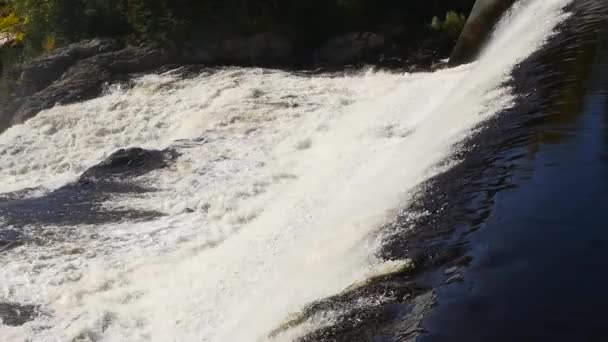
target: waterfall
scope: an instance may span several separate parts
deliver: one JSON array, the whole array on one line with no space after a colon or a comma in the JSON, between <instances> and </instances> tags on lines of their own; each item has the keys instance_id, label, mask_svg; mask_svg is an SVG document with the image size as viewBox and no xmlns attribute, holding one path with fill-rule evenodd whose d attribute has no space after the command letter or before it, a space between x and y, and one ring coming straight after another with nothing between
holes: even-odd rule
<instances>
[{"instance_id":1,"label":"waterfall","mask_svg":"<svg viewBox=\"0 0 608 342\"><path fill-rule=\"evenodd\" d=\"M138 77L132 85L112 86L98 99L77 104L54 107L0 134L0 193L25 191L28 197L44 197L52 191L78 179L79 175L118 149L128 147L175 150L180 156L168 167L135 178L137 184L153 191L117 194L101 203L104 210L148 210L164 214L152 219L72 226L28 225L21 227L27 234L50 238L46 243L28 244L0 255L0 301L39 305L41 313L35 320L20 327L0 326L0 334L10 340L57 341L76 340L111 341L240 341L291 340L330 323L341 312L329 312L271 338L268 334L309 303L340 293L351 285L408 263L379 260L376 253L384 238L379 228L391 222L399 209L405 207L418 185L454 164L458 143L478 129L483 122L512 104L514 94L504 85L513 67L539 48L565 17L569 0L522 0L502 19L484 52L476 63L430 73L401 74L372 71L320 75L251 68L210 69L186 77L178 70ZM374 303L354 302L355 307Z\"/></svg>"}]
</instances>

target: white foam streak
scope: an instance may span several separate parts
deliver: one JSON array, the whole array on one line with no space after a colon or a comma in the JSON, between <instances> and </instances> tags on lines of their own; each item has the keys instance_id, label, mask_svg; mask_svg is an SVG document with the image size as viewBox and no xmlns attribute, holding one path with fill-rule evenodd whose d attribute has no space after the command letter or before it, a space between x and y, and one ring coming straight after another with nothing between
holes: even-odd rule
<instances>
[{"instance_id":1,"label":"white foam streak","mask_svg":"<svg viewBox=\"0 0 608 342\"><path fill-rule=\"evenodd\" d=\"M19 328L0 327L1 336L26 336L37 341L68 340L77 337L108 341L267 341L268 333L309 303L341 292L350 285L390 267L374 256L382 240L374 233L406 204L413 188L440 171L436 166L451 155L454 145L468 135L475 126L511 104L512 96L502 85L513 66L538 48L564 16L562 9L569 0L529 0L519 5L500 27L478 63L428 74L397 74L369 72L347 76L299 76L280 71L253 69L229 69L184 80L172 74L142 77L132 89L116 89L106 96L85 103L53 108L0 136L0 192L30 187L52 188L64 184L120 147L176 148L182 155L173 167L142 177L140 181L160 190L154 193L116 198L105 206L159 210L169 215L151 222L76 227L68 243L35 248L25 247L0 256L2 279L7 279L0 300L39 304L50 314ZM315 327L314 319L278 338L288 340ZM69 253L76 246L85 248L86 253Z\"/></svg>"}]
</instances>

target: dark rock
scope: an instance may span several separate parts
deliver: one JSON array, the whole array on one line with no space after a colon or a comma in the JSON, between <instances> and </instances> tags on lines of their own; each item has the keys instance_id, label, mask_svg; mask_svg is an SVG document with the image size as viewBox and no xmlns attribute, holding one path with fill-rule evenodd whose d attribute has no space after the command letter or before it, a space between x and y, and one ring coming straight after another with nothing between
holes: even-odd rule
<instances>
[{"instance_id":1,"label":"dark rock","mask_svg":"<svg viewBox=\"0 0 608 342\"><path fill-rule=\"evenodd\" d=\"M133 220L148 220L163 216L160 212L154 211L107 209L102 205L107 201L123 194L144 193L155 190L137 185L132 178L159 169L167 167L178 155L172 150L159 151L136 148L118 150L101 163L87 170L76 183L66 185L42 196L26 197L19 197L9 196L3 199L0 195L0 216L6 225L20 228L25 226L52 225L72 226L84 224L95 224ZM61 236L63 232L55 232Z\"/></svg>"},{"instance_id":2,"label":"dark rock","mask_svg":"<svg viewBox=\"0 0 608 342\"><path fill-rule=\"evenodd\" d=\"M463 276L459 274L456 274L450 277L446 280L446 284L461 283L465 280L464 279Z\"/></svg>"},{"instance_id":3,"label":"dark rock","mask_svg":"<svg viewBox=\"0 0 608 342\"><path fill-rule=\"evenodd\" d=\"M172 151L147 150L139 148L130 148L128 149L122 149L112 154L104 161L86 171L81 177L81 181L86 179L95 178L99 179L120 177L122 178L139 176L155 170L167 167L170 161L176 158L176 153Z\"/></svg>"},{"instance_id":4,"label":"dark rock","mask_svg":"<svg viewBox=\"0 0 608 342\"><path fill-rule=\"evenodd\" d=\"M276 33L268 32L259 34L249 37L237 37L219 40L216 38L198 42L183 51L181 55L180 62L185 63L210 64L262 65L273 65L283 63L291 57L293 50L293 44L284 36Z\"/></svg>"},{"instance_id":5,"label":"dark rock","mask_svg":"<svg viewBox=\"0 0 608 342\"><path fill-rule=\"evenodd\" d=\"M293 47L290 41L285 38L285 36L274 33L263 33L254 36L249 39L249 44L250 48L249 51L250 55L249 56L252 64L262 64L264 65L278 63L287 59L291 54L293 50Z\"/></svg>"},{"instance_id":6,"label":"dark rock","mask_svg":"<svg viewBox=\"0 0 608 342\"><path fill-rule=\"evenodd\" d=\"M123 194L134 193L144 193L152 190L126 182L122 182L118 180L98 179L88 178L73 184L69 184L42 196L32 197L9 201L0 201L0 216L7 225L20 228L27 227L35 227L42 230L45 225L64 226L92 225L130 220L135 221L148 220L163 216L160 212L129 209L109 209L104 207L103 203ZM70 235L70 230L57 230L53 229L50 236L44 236L38 233L32 239L32 244L46 244L57 238L63 240L68 239Z\"/></svg>"},{"instance_id":7,"label":"dark rock","mask_svg":"<svg viewBox=\"0 0 608 342\"><path fill-rule=\"evenodd\" d=\"M238 38L222 40L219 44L215 45L213 50L216 60L220 60L231 63L236 63L239 61L247 63L251 62L250 61L250 42L248 38L242 38L240 37Z\"/></svg>"},{"instance_id":8,"label":"dark rock","mask_svg":"<svg viewBox=\"0 0 608 342\"><path fill-rule=\"evenodd\" d=\"M411 281L411 277L416 271L414 265L408 265L394 273L382 275L369 279L364 282L346 289L343 293L314 302L306 306L298 313L291 316L289 320L270 333L270 337L275 337L287 330L301 325L313 317L321 317L329 312L339 312L340 316L324 327L295 340L300 342L311 341L372 341L374 335L382 335L378 331L384 321L393 316L395 310L405 313L412 310L412 303L429 293L429 289ZM405 298L406 303L397 303L393 301ZM359 302L363 304L353 306L353 302ZM384 298L385 302L377 299Z\"/></svg>"},{"instance_id":9,"label":"dark rock","mask_svg":"<svg viewBox=\"0 0 608 342\"><path fill-rule=\"evenodd\" d=\"M188 64L215 64L217 59L212 47L206 44L198 44L194 45L190 45L184 48L179 57L179 63Z\"/></svg>"},{"instance_id":10,"label":"dark rock","mask_svg":"<svg viewBox=\"0 0 608 342\"><path fill-rule=\"evenodd\" d=\"M315 63L330 68L356 64L370 64L413 71L426 70L441 58L447 57L454 42L440 37L434 37L432 32L413 33L401 26L384 35L368 32L354 32L331 38L319 48L297 46L284 35L272 32L262 33L247 37L205 37L194 43L168 44L163 48L123 48L119 42L109 39L93 39L70 45L33 62L22 70L20 79L14 87L14 94L8 104L0 109L0 132L12 125L23 123L43 110L51 108L57 104L67 104L95 98L103 92L104 85L113 83L117 79L124 83L131 74L149 71L170 64L242 65L246 66L293 67L307 67Z\"/></svg>"},{"instance_id":11,"label":"dark rock","mask_svg":"<svg viewBox=\"0 0 608 342\"><path fill-rule=\"evenodd\" d=\"M459 267L455 266L451 267L445 270L444 272L446 275L450 275L454 274L459 271Z\"/></svg>"},{"instance_id":12,"label":"dark rock","mask_svg":"<svg viewBox=\"0 0 608 342\"><path fill-rule=\"evenodd\" d=\"M141 72L160 67L171 62L174 52L168 48L161 49L151 48L128 48L114 52L97 55L83 62L89 65L98 65L106 67L114 74L128 74Z\"/></svg>"},{"instance_id":13,"label":"dark rock","mask_svg":"<svg viewBox=\"0 0 608 342\"><path fill-rule=\"evenodd\" d=\"M23 235L19 232L15 230L9 229L0 229L0 252L5 251L19 246L23 244Z\"/></svg>"},{"instance_id":14,"label":"dark rock","mask_svg":"<svg viewBox=\"0 0 608 342\"><path fill-rule=\"evenodd\" d=\"M318 63L323 64L342 65L356 62L362 59L367 55L382 47L385 44L386 38L380 35L368 32L355 32L333 38L328 41L315 52L314 60Z\"/></svg>"},{"instance_id":15,"label":"dark rock","mask_svg":"<svg viewBox=\"0 0 608 342\"><path fill-rule=\"evenodd\" d=\"M55 82L43 90L25 99L20 107L14 114L11 120L11 125L22 123L39 113L40 111L51 108L57 104L66 104L91 99L97 97L101 93L103 84L111 79L112 74L108 69L98 65L90 64L79 64L70 69L63 78Z\"/></svg>"},{"instance_id":16,"label":"dark rock","mask_svg":"<svg viewBox=\"0 0 608 342\"><path fill-rule=\"evenodd\" d=\"M72 44L56 50L52 53L44 56L30 63L22 70L20 78L20 95L30 95L43 89L58 79L73 65L78 61L84 59L103 53L120 50L122 46L117 40L111 39L92 39Z\"/></svg>"},{"instance_id":17,"label":"dark rock","mask_svg":"<svg viewBox=\"0 0 608 342\"><path fill-rule=\"evenodd\" d=\"M0 303L0 319L3 324L9 326L21 326L26 323L35 319L38 314L38 307L31 305L23 305L8 303Z\"/></svg>"},{"instance_id":18,"label":"dark rock","mask_svg":"<svg viewBox=\"0 0 608 342\"><path fill-rule=\"evenodd\" d=\"M87 100L99 96L102 92L104 84L111 81L115 78L122 78L121 75L140 72L155 68L168 63L172 55L168 50L147 48L128 48L121 50L99 54L79 61L62 74L62 77L44 89L26 98L13 115L10 121L12 125L22 123L34 116L41 111L52 107L57 104L67 104Z\"/></svg>"}]
</instances>

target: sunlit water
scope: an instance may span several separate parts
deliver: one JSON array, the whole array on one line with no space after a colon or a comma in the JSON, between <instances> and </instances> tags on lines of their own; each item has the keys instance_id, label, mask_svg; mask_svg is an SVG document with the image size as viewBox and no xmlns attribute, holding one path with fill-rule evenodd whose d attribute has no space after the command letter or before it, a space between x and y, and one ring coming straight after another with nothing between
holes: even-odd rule
<instances>
[{"instance_id":1,"label":"sunlit water","mask_svg":"<svg viewBox=\"0 0 608 342\"><path fill-rule=\"evenodd\" d=\"M114 341L262 341L271 339L268 334L309 303L338 293L354 283L399 265L378 260L375 253L383 243L377 229L394 218L396 210L405 207L415 186L444 169L436 167L453 153L454 145L472 133L477 125L512 103L511 90L503 86L513 66L536 50L567 15L562 11L568 0L522 0L500 25L478 63L427 74L397 74L367 71L351 75L303 75L264 69L229 69L210 71L189 79L176 72L139 77L131 89L113 88L103 97L80 104L56 107L0 135L0 193L32 188L31 195L42 195L69 182L119 148L133 146L160 149L172 147L182 155L170 168L139 177L138 183L155 188L156 192L119 196L103 204L109 209L123 208L161 211L166 216L150 221L91 225L72 228L46 226L44 230L66 232L64 239L42 246L28 245L0 254L0 301L40 305L43 315L19 328L0 325L0 335L10 340L59 341L71 340ZM290 340L332 322L329 316L291 329L272 339ZM32 232L40 227L18 227Z\"/></svg>"}]
</instances>

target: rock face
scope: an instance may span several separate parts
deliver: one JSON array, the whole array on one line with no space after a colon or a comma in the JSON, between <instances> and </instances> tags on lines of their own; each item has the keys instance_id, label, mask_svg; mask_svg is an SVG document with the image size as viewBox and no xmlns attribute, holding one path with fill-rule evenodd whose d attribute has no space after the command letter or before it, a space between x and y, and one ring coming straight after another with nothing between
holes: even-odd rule
<instances>
[{"instance_id":1,"label":"rock face","mask_svg":"<svg viewBox=\"0 0 608 342\"><path fill-rule=\"evenodd\" d=\"M149 48L124 47L119 41L112 39L92 39L69 45L34 61L20 70L18 79L12 87L12 95L7 105L0 109L0 133L8 127L25 122L43 110L51 108L57 104L68 104L94 98L100 95L105 84L130 77L134 73L145 72L170 64L182 65L188 64L256 66L298 68L323 67L336 68L356 64L373 64L393 68L417 70L431 67L437 60L444 58L451 48L449 40L446 48L445 40L434 32L411 33L403 28L385 35L365 31L346 33L329 39L319 47L302 47L293 42L285 35L272 32L262 33L247 37L213 37L201 38L194 42L178 44L168 44L162 48Z\"/></svg>"},{"instance_id":2,"label":"rock face","mask_svg":"<svg viewBox=\"0 0 608 342\"><path fill-rule=\"evenodd\" d=\"M111 73L105 68L98 66L85 67L77 66L71 68L69 72L62 78L54 82L49 86L25 99L19 108L15 111L11 120L11 125L22 123L35 115L42 110L50 108L56 104L77 102L93 98L98 95L101 91L102 84L111 78Z\"/></svg>"},{"instance_id":3,"label":"rock face","mask_svg":"<svg viewBox=\"0 0 608 342\"><path fill-rule=\"evenodd\" d=\"M247 65L260 65L265 66L278 64L287 60L291 57L293 50L293 45L285 36L277 33L268 32L255 35L248 37L242 37L223 39L219 40L215 39L203 39L195 44L192 44L182 52L179 60L181 63L200 64L224 64Z\"/></svg>"},{"instance_id":4,"label":"rock face","mask_svg":"<svg viewBox=\"0 0 608 342\"><path fill-rule=\"evenodd\" d=\"M34 61L22 69L15 90L15 97L11 105L0 110L0 122L5 122L7 126L23 123L41 111L52 107L57 104L67 104L87 100L99 96L105 83L111 82L116 79L123 79L130 74L151 70L170 63L190 64L274 65L288 59L292 52L293 48L289 41L281 35L272 33L262 33L251 37L222 40L215 43L201 43L194 47L190 46L178 54L172 47L158 48L125 48L118 41L111 39L94 39L72 44Z\"/></svg>"},{"instance_id":5,"label":"rock face","mask_svg":"<svg viewBox=\"0 0 608 342\"><path fill-rule=\"evenodd\" d=\"M10 120L11 125L22 123L35 115L42 110L50 108L57 104L67 104L90 99L99 96L104 84L122 75L144 71L158 67L170 62L172 57L171 52L166 49L140 48L129 48L107 52L103 52L114 49L120 46L111 41L93 40L73 45L47 56L24 69L21 76L17 93L20 99L12 111ZM37 74L42 75L38 80Z\"/></svg>"},{"instance_id":6,"label":"rock face","mask_svg":"<svg viewBox=\"0 0 608 342\"><path fill-rule=\"evenodd\" d=\"M250 57L253 64L264 63L278 63L289 58L294 50L292 43L282 35L273 33L263 33L261 34L255 35L249 39L250 53Z\"/></svg>"},{"instance_id":7,"label":"rock face","mask_svg":"<svg viewBox=\"0 0 608 342\"><path fill-rule=\"evenodd\" d=\"M120 149L111 155L107 159L83 173L77 182L66 185L42 196L9 196L4 199L0 198L0 217L3 223L16 229L40 225L70 226L116 222L127 220L149 220L164 215L160 212L131 209L112 209L106 208L102 205L108 200L125 194L144 193L155 190L138 184L133 178L163 168L168 167L178 155L172 150L147 150L139 148ZM18 232L12 230L4 232L0 231L0 252L4 243L8 248L15 247L14 243L29 243L33 241L23 240Z\"/></svg>"},{"instance_id":8,"label":"rock face","mask_svg":"<svg viewBox=\"0 0 608 342\"><path fill-rule=\"evenodd\" d=\"M28 65L22 70L20 78L20 96L26 96L42 90L58 79L73 65L78 61L84 59L97 55L118 50L123 48L122 44L114 39L92 39L72 44L56 50L52 54L44 56L34 61Z\"/></svg>"},{"instance_id":9,"label":"rock face","mask_svg":"<svg viewBox=\"0 0 608 342\"><path fill-rule=\"evenodd\" d=\"M23 244L23 235L19 232L15 230L11 229L0 229L0 252L6 251L13 248L17 247Z\"/></svg>"},{"instance_id":10,"label":"rock face","mask_svg":"<svg viewBox=\"0 0 608 342\"><path fill-rule=\"evenodd\" d=\"M104 161L88 170L81 176L80 180L97 179L106 179L119 177L123 178L139 176L155 170L164 168L168 166L170 161L176 158L176 153L173 151L146 150L141 148L120 149L111 155Z\"/></svg>"},{"instance_id":11,"label":"rock face","mask_svg":"<svg viewBox=\"0 0 608 342\"><path fill-rule=\"evenodd\" d=\"M6 303L0 303L0 320L2 324L9 326L20 326L28 322L33 320L38 313L38 309L34 306L28 305L22 305Z\"/></svg>"},{"instance_id":12,"label":"rock face","mask_svg":"<svg viewBox=\"0 0 608 342\"><path fill-rule=\"evenodd\" d=\"M358 61L383 46L386 40L382 35L366 32L355 32L333 38L328 41L315 52L315 61L322 64L350 64Z\"/></svg>"}]
</instances>

